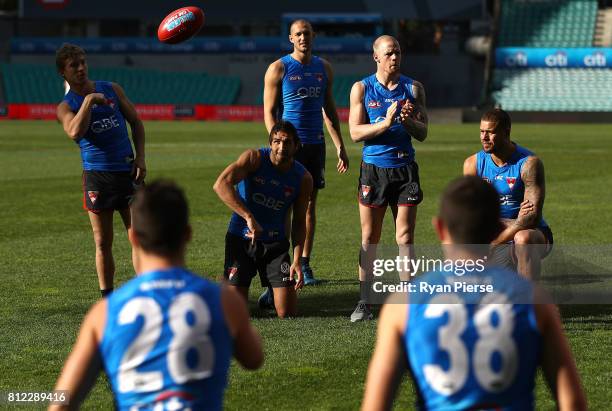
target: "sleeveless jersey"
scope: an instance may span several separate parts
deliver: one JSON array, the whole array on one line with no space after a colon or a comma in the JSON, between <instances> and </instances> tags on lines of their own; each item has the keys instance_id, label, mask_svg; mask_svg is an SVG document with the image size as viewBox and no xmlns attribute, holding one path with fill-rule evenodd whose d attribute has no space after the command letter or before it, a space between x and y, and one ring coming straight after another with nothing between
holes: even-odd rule
<instances>
[{"instance_id":1,"label":"sleeveless jersey","mask_svg":"<svg viewBox=\"0 0 612 411\"><path fill-rule=\"evenodd\" d=\"M296 160L290 170L284 173L279 172L273 165L270 159L270 148L259 148L261 161L258 169L238 184L238 194L255 219L264 228L260 239L265 242L275 242L286 238L285 223L288 210L296 199L299 193L305 168ZM246 221L237 214L233 212L228 229L230 233L245 238L248 231Z\"/></svg>"},{"instance_id":2,"label":"sleeveless jersey","mask_svg":"<svg viewBox=\"0 0 612 411\"><path fill-rule=\"evenodd\" d=\"M83 169L89 171L131 171L134 156L128 134L125 119L119 107L119 100L110 82L100 81L95 81L95 92L103 94L113 102L109 105L93 105L91 112L91 120L87 131L83 137L76 142L80 147ZM76 114L83 104L84 98L71 90L64 96L63 101L67 102L71 110Z\"/></svg>"},{"instance_id":3,"label":"sleeveless jersey","mask_svg":"<svg viewBox=\"0 0 612 411\"><path fill-rule=\"evenodd\" d=\"M108 299L107 322L99 349L115 396L117 408L121 410L185 409L200 410L222 410L224 392L227 382L228 371L233 351L233 341L226 324L221 304L221 290L219 286L179 267L166 270L149 272L138 276L110 295Z\"/></svg>"},{"instance_id":4,"label":"sleeveless jersey","mask_svg":"<svg viewBox=\"0 0 612 411\"><path fill-rule=\"evenodd\" d=\"M304 144L324 144L322 108L324 104L328 81L327 75L323 63L319 57L312 56L310 64L304 65L297 61L289 54L280 59L284 66L284 74L282 80L282 118L290 122L296 127L300 141Z\"/></svg>"},{"instance_id":5,"label":"sleeveless jersey","mask_svg":"<svg viewBox=\"0 0 612 411\"><path fill-rule=\"evenodd\" d=\"M415 154L410 135L399 121L399 114L402 106L407 100L414 104L414 97L412 93L413 80L401 74L398 86L393 90L389 90L378 81L375 74L362 79L364 87L364 103L370 125L385 120L387 108L395 101L399 101L395 119L391 127L379 136L364 142L362 157L364 162L383 168L395 168L404 166L413 162Z\"/></svg>"},{"instance_id":6,"label":"sleeveless jersey","mask_svg":"<svg viewBox=\"0 0 612 411\"><path fill-rule=\"evenodd\" d=\"M532 152L523 147L516 145L516 150L505 165L501 167L497 166L492 159L490 154L482 150L477 153L477 162L476 167L478 176L493 185L499 194L501 217L511 219L517 219L520 209L520 205L524 198L525 187L521 177L521 172L523 165L529 156L534 156ZM539 223L539 227L546 227L547 224L543 217Z\"/></svg>"},{"instance_id":7,"label":"sleeveless jersey","mask_svg":"<svg viewBox=\"0 0 612 411\"><path fill-rule=\"evenodd\" d=\"M494 293L463 292L453 289L446 294L422 292L410 293L407 324L403 342L409 365L417 390L419 408L432 410L463 409L530 410L534 407L534 382L541 353L541 335L538 329L533 304L533 289L530 283L515 273L498 268L487 268L482 272L464 277L457 276L452 272L431 272L417 279L415 283L418 291L422 282L426 284L454 287L454 283L477 279L476 284L492 284Z\"/></svg>"}]
</instances>

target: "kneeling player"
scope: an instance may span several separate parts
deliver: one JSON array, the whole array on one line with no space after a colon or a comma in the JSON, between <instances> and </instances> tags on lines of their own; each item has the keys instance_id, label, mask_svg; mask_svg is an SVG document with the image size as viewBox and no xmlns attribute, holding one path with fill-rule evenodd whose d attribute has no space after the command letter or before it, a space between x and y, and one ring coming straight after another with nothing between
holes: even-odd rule
<instances>
[{"instance_id":1,"label":"kneeling player","mask_svg":"<svg viewBox=\"0 0 612 411\"><path fill-rule=\"evenodd\" d=\"M586 401L568 343L564 335L557 309L553 304L540 304L535 297L538 292L531 282L511 271L490 267L472 273L469 278L452 271L431 272L415 279L416 289L423 282L432 285L445 285L457 282L468 282L492 285L493 292L410 293L396 296L399 300L384 306L380 315L376 348L369 366L363 410L390 409L401 375L408 365L416 386L419 408L433 410L480 409L528 410L534 408L534 385L538 364L542 370L560 410L586 410ZM500 232L498 194L490 185L475 177L463 177L450 184L443 196L439 217L434 220L435 229L445 249L445 257L456 262L482 259L488 252L487 244ZM478 250L473 244L486 244Z\"/></svg>"},{"instance_id":2,"label":"kneeling player","mask_svg":"<svg viewBox=\"0 0 612 411\"><path fill-rule=\"evenodd\" d=\"M258 369L263 361L261 340L257 332L249 323L248 311L240 295L229 287L221 287L184 269L186 245L192 234L188 222L188 207L182 191L172 183L154 182L137 193L132 208L132 225L129 236L133 248L138 276L103 300L94 305L85 318L78 338L54 389L67 390L70 403L64 408L77 409L95 381L103 365L113 388L117 408L123 410L154 409L221 409L232 355L247 369Z\"/></svg>"},{"instance_id":3,"label":"kneeling player","mask_svg":"<svg viewBox=\"0 0 612 411\"><path fill-rule=\"evenodd\" d=\"M214 186L215 191L223 202L234 211L230 221L225 248L225 276L231 286L236 287L247 301L251 279L259 272L263 284L269 284L273 287L274 303L278 316L282 318L296 315L297 299L296 290L303 286L303 275L299 262L305 239L305 228L306 210L313 185L312 177L299 162L293 160L299 144L296 128L288 121L280 121L272 127L269 138L270 147L246 151L220 174ZM289 256L289 219L292 207L291 236L293 243L293 264ZM233 187L238 184L238 191Z\"/></svg>"},{"instance_id":4,"label":"kneeling player","mask_svg":"<svg viewBox=\"0 0 612 411\"><path fill-rule=\"evenodd\" d=\"M515 256L507 255L516 258L518 272L530 279L538 279L540 272L541 259L549 253L553 243L553 236L551 230L542 216L545 196L545 187L544 168L541 160L530 151L510 140L511 120L508 114L500 109L492 109L482 116L480 126L480 138L483 149L465 160L463 170L464 175L477 175L494 186L500 196L501 217L505 227L491 243L496 246L512 243Z\"/></svg>"}]
</instances>

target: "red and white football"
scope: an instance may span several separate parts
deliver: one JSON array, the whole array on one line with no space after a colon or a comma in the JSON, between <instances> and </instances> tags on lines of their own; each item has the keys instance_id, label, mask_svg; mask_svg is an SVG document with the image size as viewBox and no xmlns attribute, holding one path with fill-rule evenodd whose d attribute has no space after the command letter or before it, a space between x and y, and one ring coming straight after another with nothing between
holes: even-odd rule
<instances>
[{"instance_id":1,"label":"red and white football","mask_svg":"<svg viewBox=\"0 0 612 411\"><path fill-rule=\"evenodd\" d=\"M159 25L158 32L158 38L161 42L169 44L176 44L185 41L189 39L199 32L204 23L204 12L198 7L191 6L180 8L168 14Z\"/></svg>"}]
</instances>

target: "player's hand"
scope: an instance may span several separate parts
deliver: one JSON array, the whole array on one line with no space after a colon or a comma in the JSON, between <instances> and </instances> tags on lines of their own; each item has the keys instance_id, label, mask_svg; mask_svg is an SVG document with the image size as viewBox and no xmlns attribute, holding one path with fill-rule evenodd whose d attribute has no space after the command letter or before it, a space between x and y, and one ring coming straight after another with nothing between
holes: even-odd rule
<instances>
[{"instance_id":1,"label":"player's hand","mask_svg":"<svg viewBox=\"0 0 612 411\"><path fill-rule=\"evenodd\" d=\"M140 184L143 182L146 175L146 164L144 159L138 157L133 161L131 175L133 180L136 184Z\"/></svg>"},{"instance_id":2,"label":"player's hand","mask_svg":"<svg viewBox=\"0 0 612 411\"><path fill-rule=\"evenodd\" d=\"M92 94L88 94L85 98L89 100L91 104L102 105L106 105L110 104L111 100L107 99L105 95L102 93L90 93Z\"/></svg>"},{"instance_id":3,"label":"player's hand","mask_svg":"<svg viewBox=\"0 0 612 411\"><path fill-rule=\"evenodd\" d=\"M257 221L252 217L245 218L247 225L249 231L246 233L246 237L251 239L251 243L254 244L256 240L261 234L263 231L263 229Z\"/></svg>"},{"instance_id":4,"label":"player's hand","mask_svg":"<svg viewBox=\"0 0 612 411\"><path fill-rule=\"evenodd\" d=\"M535 207L533 203L529 200L525 200L520 204L519 216L525 216L530 214L534 212L535 211Z\"/></svg>"},{"instance_id":5,"label":"player's hand","mask_svg":"<svg viewBox=\"0 0 612 411\"><path fill-rule=\"evenodd\" d=\"M296 283L293 289L297 290L301 289L304 285L304 278L302 270L299 261L295 261L292 265L290 269L290 273L289 274L290 280L294 280L294 278ZM295 279L295 278L297 274L297 279Z\"/></svg>"},{"instance_id":6,"label":"player's hand","mask_svg":"<svg viewBox=\"0 0 612 411\"><path fill-rule=\"evenodd\" d=\"M349 164L349 160L344 145L337 150L338 161L337 166L337 170L340 174L344 173L348 170Z\"/></svg>"},{"instance_id":7,"label":"player's hand","mask_svg":"<svg viewBox=\"0 0 612 411\"><path fill-rule=\"evenodd\" d=\"M387 128L391 127L395 118L396 113L398 105L398 101L394 101L388 108L386 114L386 116L384 122Z\"/></svg>"},{"instance_id":8,"label":"player's hand","mask_svg":"<svg viewBox=\"0 0 612 411\"><path fill-rule=\"evenodd\" d=\"M404 125L406 125L410 122L419 121L419 122L423 121L423 116L418 110L416 106L408 101L402 106L400 113L400 122Z\"/></svg>"}]
</instances>

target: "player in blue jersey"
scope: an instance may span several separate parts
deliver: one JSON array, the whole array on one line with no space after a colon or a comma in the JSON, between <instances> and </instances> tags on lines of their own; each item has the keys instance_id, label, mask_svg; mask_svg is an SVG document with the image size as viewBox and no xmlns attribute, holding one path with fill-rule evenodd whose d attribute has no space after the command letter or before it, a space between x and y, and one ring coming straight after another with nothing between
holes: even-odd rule
<instances>
[{"instance_id":1,"label":"player in blue jersey","mask_svg":"<svg viewBox=\"0 0 612 411\"><path fill-rule=\"evenodd\" d=\"M362 410L390 410L403 373L408 371L415 383L418 409L439 410L533 410L536 372L540 366L560 410L586 410L586 401L578 373L555 306L546 302L531 282L512 271L484 265L477 269L478 260L486 259L489 242L500 232L498 196L494 189L477 177L469 176L460 178L449 185L443 194L439 216L434 219L434 227L444 248L444 256L458 267L468 267L468 261L476 263L470 275L455 269L431 272L418 277L411 284L419 291L421 283L431 286L453 286L450 292L410 292L393 295L381 312L375 349L369 367ZM454 289L454 284L463 282L491 288L474 292ZM477 248L474 244L486 245Z\"/></svg>"},{"instance_id":2,"label":"player in blue jersey","mask_svg":"<svg viewBox=\"0 0 612 411\"><path fill-rule=\"evenodd\" d=\"M362 248L359 271L362 297L351 316L353 322L373 318L369 308L363 297L364 285L371 270L370 258L362 256L375 254L376 245L380 240L383 222L387 207L391 208L395 221L396 241L403 255L412 256L417 208L423 197L412 140L424 141L427 136L428 123L425 93L422 84L400 73L401 50L397 40L391 36L383 35L376 39L373 45L373 55L377 68L376 73L354 84L351 90L349 126L352 141L364 143L358 190Z\"/></svg>"},{"instance_id":3,"label":"player in blue jersey","mask_svg":"<svg viewBox=\"0 0 612 411\"><path fill-rule=\"evenodd\" d=\"M492 184L500 194L501 216L506 228L493 240L492 245L502 245L511 242L515 245L512 249L516 259L518 272L532 279L537 279L540 272L541 259L550 251L553 243L552 231L542 216L545 196L545 184L544 167L541 160L533 153L511 140L511 120L509 114L500 109L493 109L482 115L480 126L480 138L483 150L465 159L463 170L464 175L477 175ZM499 250L506 250L503 246Z\"/></svg>"},{"instance_id":4,"label":"player in blue jersey","mask_svg":"<svg viewBox=\"0 0 612 411\"><path fill-rule=\"evenodd\" d=\"M293 46L293 52L270 64L265 75L264 84L264 119L268 134L279 118L290 121L297 129L301 145L295 159L303 164L313 177L314 187L308 205L306 221L306 238L300 262L304 276L304 285L317 284L310 266L310 258L314 242L316 219L316 205L318 190L325 187L325 143L323 129L323 121L336 148L338 160L336 169L340 173L345 173L350 165L341 134L340 125L332 92L333 72L329 62L312 54L314 32L310 23L302 18L291 23L289 39ZM270 296L268 289L262 299Z\"/></svg>"},{"instance_id":5,"label":"player in blue jersey","mask_svg":"<svg viewBox=\"0 0 612 411\"><path fill-rule=\"evenodd\" d=\"M299 145L297 130L290 122L281 120L272 127L269 137L269 147L256 150L247 150L218 176L214 189L220 198L233 212L226 237L225 254L225 276L230 285L238 289L246 301L252 278L259 272L262 283L271 285L274 297L274 306L279 317L295 316L297 307L297 290L303 286L303 274L299 259L304 245L306 226L306 210L313 184L311 175L294 157ZM289 255L289 237L293 243L293 264Z\"/></svg>"},{"instance_id":6,"label":"player in blue jersey","mask_svg":"<svg viewBox=\"0 0 612 411\"><path fill-rule=\"evenodd\" d=\"M263 362L261 339L249 320L247 308L240 295L230 287L218 285L192 273L184 267L186 247L191 235L188 217L188 206L182 190L171 182L157 181L137 191L132 208L133 217L129 237L133 248L138 275L109 296L94 305L84 319L77 341L56 384L56 390L67 390L70 403L64 408L77 409L94 383L100 370L104 368L112 387L116 407L121 410L220 410L223 406L223 397L232 355L244 368L257 369Z\"/></svg>"},{"instance_id":7,"label":"player in blue jersey","mask_svg":"<svg viewBox=\"0 0 612 411\"><path fill-rule=\"evenodd\" d=\"M69 138L75 142L80 148L83 167L83 206L87 210L93 231L96 250L96 268L100 289L103 296L112 292L115 267L112 251L114 210L118 211L126 228L130 226L129 202L134 194L134 186L142 183L146 175L145 152L145 133L143 125L134 107L119 84L102 81L93 81L88 78L88 68L84 50L76 45L64 44L56 53L57 70L69 85L69 89L57 109L57 116ZM130 124L134 146L133 151L125 121Z\"/></svg>"}]
</instances>

